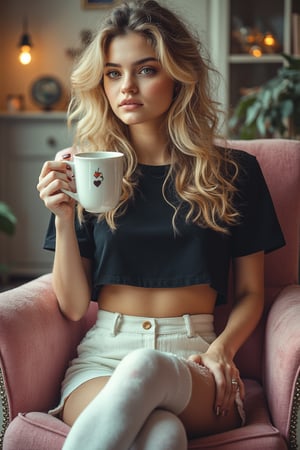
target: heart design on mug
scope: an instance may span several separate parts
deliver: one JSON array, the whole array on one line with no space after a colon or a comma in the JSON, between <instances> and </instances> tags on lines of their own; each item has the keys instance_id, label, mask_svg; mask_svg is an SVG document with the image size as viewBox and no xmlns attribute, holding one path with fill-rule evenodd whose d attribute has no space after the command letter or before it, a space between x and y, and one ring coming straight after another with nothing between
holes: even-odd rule
<instances>
[{"instance_id":1,"label":"heart design on mug","mask_svg":"<svg viewBox=\"0 0 300 450\"><path fill-rule=\"evenodd\" d=\"M103 173L101 172L99 168L94 172L94 175L92 176L98 180L94 180L93 183L96 187L99 187L104 179Z\"/></svg>"}]
</instances>

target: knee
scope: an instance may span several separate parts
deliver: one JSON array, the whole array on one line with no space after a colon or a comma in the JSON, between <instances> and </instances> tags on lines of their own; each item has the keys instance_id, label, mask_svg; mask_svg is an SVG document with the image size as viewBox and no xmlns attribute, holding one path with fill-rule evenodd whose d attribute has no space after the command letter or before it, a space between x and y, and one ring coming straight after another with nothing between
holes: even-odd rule
<instances>
[{"instance_id":1,"label":"knee","mask_svg":"<svg viewBox=\"0 0 300 450\"><path fill-rule=\"evenodd\" d=\"M148 420L148 426L151 430L156 436L160 436L160 442L164 446L160 448L167 449L173 449L175 448L186 449L188 443L186 431L184 426L181 420L175 415L167 410L162 410L158 409L153 412ZM159 444L156 449L160 449Z\"/></svg>"},{"instance_id":2,"label":"knee","mask_svg":"<svg viewBox=\"0 0 300 450\"><path fill-rule=\"evenodd\" d=\"M142 349L144 348L131 351L120 363L116 370L120 374L126 375L126 378L131 380L135 379L149 387L154 385L157 389L158 385L164 386L165 391L172 392L173 397L174 385L180 381L181 386L185 386L186 391L190 392L192 388L192 380L190 370L187 364L176 356L171 354L152 349Z\"/></svg>"},{"instance_id":3,"label":"knee","mask_svg":"<svg viewBox=\"0 0 300 450\"><path fill-rule=\"evenodd\" d=\"M169 428L169 431L166 439L167 439L169 447L173 449L174 448L187 449L188 445L187 433L183 424L179 418L177 416L173 415L173 420Z\"/></svg>"},{"instance_id":4,"label":"knee","mask_svg":"<svg viewBox=\"0 0 300 450\"><path fill-rule=\"evenodd\" d=\"M134 368L137 374L140 370L143 373L156 372L154 371L159 370L161 357L162 356L160 352L153 349L142 348L134 350L124 357L119 366L125 366Z\"/></svg>"},{"instance_id":5,"label":"knee","mask_svg":"<svg viewBox=\"0 0 300 450\"><path fill-rule=\"evenodd\" d=\"M187 444L187 437L185 428L181 420L174 414L168 411L164 410L156 410L156 420L158 420L162 427L162 433L165 425L167 432L166 438L168 438L170 442L174 443L178 443L178 448L185 448L185 444Z\"/></svg>"},{"instance_id":6,"label":"knee","mask_svg":"<svg viewBox=\"0 0 300 450\"><path fill-rule=\"evenodd\" d=\"M134 350L127 354L124 359L132 359L145 361L154 360L160 356L161 352L158 350L153 349L149 348L140 348Z\"/></svg>"}]
</instances>

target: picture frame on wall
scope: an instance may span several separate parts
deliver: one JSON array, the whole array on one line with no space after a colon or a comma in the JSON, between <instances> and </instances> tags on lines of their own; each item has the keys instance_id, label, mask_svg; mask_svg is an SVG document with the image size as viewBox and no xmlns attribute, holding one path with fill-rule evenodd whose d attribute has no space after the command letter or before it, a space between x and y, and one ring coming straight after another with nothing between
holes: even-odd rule
<instances>
[{"instance_id":1,"label":"picture frame on wall","mask_svg":"<svg viewBox=\"0 0 300 450\"><path fill-rule=\"evenodd\" d=\"M120 3L120 0L81 0L81 4L83 9L100 9L109 8L114 6L119 3Z\"/></svg>"}]
</instances>

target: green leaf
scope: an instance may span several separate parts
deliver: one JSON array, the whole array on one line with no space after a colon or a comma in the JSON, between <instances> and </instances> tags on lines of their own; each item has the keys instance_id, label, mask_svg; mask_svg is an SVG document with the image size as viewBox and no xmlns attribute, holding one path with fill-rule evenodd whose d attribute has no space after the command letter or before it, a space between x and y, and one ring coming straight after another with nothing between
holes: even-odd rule
<instances>
[{"instance_id":1,"label":"green leaf","mask_svg":"<svg viewBox=\"0 0 300 450\"><path fill-rule=\"evenodd\" d=\"M246 118L245 123L246 125L250 125L255 122L257 116L261 108L261 103L257 101L253 105L249 107L246 114Z\"/></svg>"},{"instance_id":2,"label":"green leaf","mask_svg":"<svg viewBox=\"0 0 300 450\"><path fill-rule=\"evenodd\" d=\"M266 136L266 122L265 115L261 112L258 116L256 121L256 125L259 133L262 137Z\"/></svg>"},{"instance_id":3,"label":"green leaf","mask_svg":"<svg viewBox=\"0 0 300 450\"><path fill-rule=\"evenodd\" d=\"M283 58L289 63L289 68L294 69L300 69L300 58L297 58L292 56L285 53L282 53Z\"/></svg>"},{"instance_id":4,"label":"green leaf","mask_svg":"<svg viewBox=\"0 0 300 450\"><path fill-rule=\"evenodd\" d=\"M278 86L274 86L272 93L272 97L275 102L278 102L280 98L281 95L286 92L289 84L289 81L285 79L283 80L282 80L276 85Z\"/></svg>"},{"instance_id":5,"label":"green leaf","mask_svg":"<svg viewBox=\"0 0 300 450\"><path fill-rule=\"evenodd\" d=\"M295 90L294 88L295 96L300 98L300 84L299 82L296 86L295 84Z\"/></svg>"},{"instance_id":6,"label":"green leaf","mask_svg":"<svg viewBox=\"0 0 300 450\"><path fill-rule=\"evenodd\" d=\"M241 98L236 107L233 115L239 118L240 118L244 117L249 107L251 107L252 104L256 102L256 96L252 95L248 95Z\"/></svg>"},{"instance_id":7,"label":"green leaf","mask_svg":"<svg viewBox=\"0 0 300 450\"><path fill-rule=\"evenodd\" d=\"M14 234L17 220L15 216L11 210L5 203L1 202L0 203L0 231L1 231L9 235L13 235Z\"/></svg>"},{"instance_id":8,"label":"green leaf","mask_svg":"<svg viewBox=\"0 0 300 450\"><path fill-rule=\"evenodd\" d=\"M282 101L281 107L282 117L284 118L288 117L292 115L294 109L294 105L292 100L288 99L283 102Z\"/></svg>"},{"instance_id":9,"label":"green leaf","mask_svg":"<svg viewBox=\"0 0 300 450\"><path fill-rule=\"evenodd\" d=\"M254 123L249 126L243 125L240 130L239 137L242 139L254 139L256 136L257 138L257 133L256 124Z\"/></svg>"},{"instance_id":10,"label":"green leaf","mask_svg":"<svg viewBox=\"0 0 300 450\"><path fill-rule=\"evenodd\" d=\"M228 125L230 129L234 129L238 124L238 120L239 121L237 116L234 115L229 118Z\"/></svg>"},{"instance_id":11,"label":"green leaf","mask_svg":"<svg viewBox=\"0 0 300 450\"><path fill-rule=\"evenodd\" d=\"M272 97L272 94L270 90L265 90L262 95L262 99L261 97L262 103L262 107L267 110L270 105Z\"/></svg>"}]
</instances>

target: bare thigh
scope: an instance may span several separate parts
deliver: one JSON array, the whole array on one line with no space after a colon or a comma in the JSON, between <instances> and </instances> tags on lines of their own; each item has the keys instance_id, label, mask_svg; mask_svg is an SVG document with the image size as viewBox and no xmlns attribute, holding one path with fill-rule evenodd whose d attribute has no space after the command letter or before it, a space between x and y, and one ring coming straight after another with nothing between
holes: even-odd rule
<instances>
[{"instance_id":1,"label":"bare thigh","mask_svg":"<svg viewBox=\"0 0 300 450\"><path fill-rule=\"evenodd\" d=\"M242 422L233 398L228 413L225 417L221 415L217 416L215 410L215 382L213 376L207 370L207 374L203 374L196 368L190 367L193 381L193 385L191 399L188 405L183 412L179 416L185 427L189 438L193 438L222 432L239 427Z\"/></svg>"},{"instance_id":2,"label":"bare thigh","mask_svg":"<svg viewBox=\"0 0 300 450\"><path fill-rule=\"evenodd\" d=\"M72 426L75 421L80 414L97 395L103 388L109 379L111 377L97 377L86 382L81 385L71 393L69 397L65 400L64 408L62 414L62 418L64 422L70 426Z\"/></svg>"}]
</instances>

